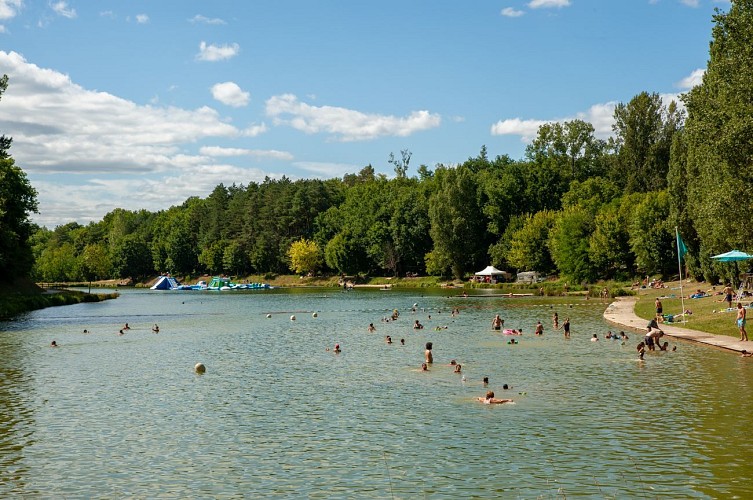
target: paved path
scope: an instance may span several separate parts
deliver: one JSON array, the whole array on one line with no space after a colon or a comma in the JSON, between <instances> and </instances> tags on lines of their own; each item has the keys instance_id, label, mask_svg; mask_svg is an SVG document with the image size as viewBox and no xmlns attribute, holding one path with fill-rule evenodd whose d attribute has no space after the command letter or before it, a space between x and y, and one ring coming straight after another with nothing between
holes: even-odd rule
<instances>
[{"instance_id":1,"label":"paved path","mask_svg":"<svg viewBox=\"0 0 753 500\"><path fill-rule=\"evenodd\" d=\"M707 333L680 326L683 323L672 324L664 323L659 326L668 336L739 352L743 350L753 351L753 341L743 342L734 337ZM645 333L648 320L638 317L634 312L634 308L637 298L633 297L619 297L613 303L609 305L604 313L604 318L609 322L631 330L635 332ZM730 321L730 327L734 326Z\"/></svg>"}]
</instances>

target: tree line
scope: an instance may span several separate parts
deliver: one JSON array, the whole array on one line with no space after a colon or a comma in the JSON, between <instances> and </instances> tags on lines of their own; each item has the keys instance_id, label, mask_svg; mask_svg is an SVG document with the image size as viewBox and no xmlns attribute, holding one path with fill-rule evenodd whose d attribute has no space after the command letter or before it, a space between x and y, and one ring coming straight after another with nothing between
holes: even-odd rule
<instances>
[{"instance_id":1,"label":"tree line","mask_svg":"<svg viewBox=\"0 0 753 500\"><path fill-rule=\"evenodd\" d=\"M0 212L2 234L13 234L16 239L0 238L0 267L19 254L7 246L28 236L24 261L37 281L62 281L150 276L164 271L179 275L217 274L242 275L293 272L402 275L409 273L461 277L491 264L503 269L557 274L575 282L677 274L676 227L690 250L682 263L691 275L715 281L730 268L713 264L709 256L735 248L750 250L753 171L753 0L736 0L727 13L715 13L709 64L701 84L682 96L686 111L675 102L664 103L657 93L642 92L614 109L613 137L599 140L592 124L581 120L544 124L518 161L506 155L488 158L486 147L457 165L418 166L415 176L408 176L411 154L407 149L387 158L396 175L389 178L368 165L358 172L333 179L266 179L260 183L218 185L206 198L190 197L182 205L156 212L115 209L98 222L29 229L28 218L17 216L37 209L31 186L20 204L2 180ZM25 178L7 155L0 157L1 170ZM5 219L26 221L15 227Z\"/></svg>"}]
</instances>

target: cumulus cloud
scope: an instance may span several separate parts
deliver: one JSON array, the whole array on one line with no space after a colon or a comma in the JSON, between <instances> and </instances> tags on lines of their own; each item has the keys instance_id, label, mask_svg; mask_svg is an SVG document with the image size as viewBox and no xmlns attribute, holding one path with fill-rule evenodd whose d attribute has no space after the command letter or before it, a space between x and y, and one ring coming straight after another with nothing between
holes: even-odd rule
<instances>
[{"instance_id":1,"label":"cumulus cloud","mask_svg":"<svg viewBox=\"0 0 753 500\"><path fill-rule=\"evenodd\" d=\"M704 74L706 69L700 68L693 71L692 73L676 83L676 86L681 89L688 90L702 83Z\"/></svg>"},{"instance_id":2,"label":"cumulus cloud","mask_svg":"<svg viewBox=\"0 0 753 500\"><path fill-rule=\"evenodd\" d=\"M350 172L357 172L361 170L363 166L339 163L315 162L296 162L295 166L312 173L313 174L322 178L328 179L337 177L341 177Z\"/></svg>"},{"instance_id":3,"label":"cumulus cloud","mask_svg":"<svg viewBox=\"0 0 753 500\"><path fill-rule=\"evenodd\" d=\"M501 15L508 17L519 17L523 15L524 15L524 11L520 10L517 10L511 7L507 7L501 10Z\"/></svg>"},{"instance_id":4,"label":"cumulus cloud","mask_svg":"<svg viewBox=\"0 0 753 500\"><path fill-rule=\"evenodd\" d=\"M267 128L266 124L263 123L259 124L254 124L241 131L241 135L245 137L255 137L264 133L267 132Z\"/></svg>"},{"instance_id":5,"label":"cumulus cloud","mask_svg":"<svg viewBox=\"0 0 753 500\"><path fill-rule=\"evenodd\" d=\"M239 53L240 47L236 42L229 45L220 45L208 44L202 40L199 47L199 52L196 56L196 60L214 62L229 59L235 56Z\"/></svg>"},{"instance_id":6,"label":"cumulus cloud","mask_svg":"<svg viewBox=\"0 0 753 500\"><path fill-rule=\"evenodd\" d=\"M149 22L149 16L145 14L138 14L137 16L136 14L136 19L137 23L141 24L145 24Z\"/></svg>"},{"instance_id":7,"label":"cumulus cloud","mask_svg":"<svg viewBox=\"0 0 753 500\"><path fill-rule=\"evenodd\" d=\"M69 7L66 1L62 0L51 4L50 6L55 13L63 17L71 19L78 17L75 9Z\"/></svg>"},{"instance_id":8,"label":"cumulus cloud","mask_svg":"<svg viewBox=\"0 0 753 500\"><path fill-rule=\"evenodd\" d=\"M528 7L532 9L543 8L558 8L567 7L571 5L570 0L532 0L528 3Z\"/></svg>"},{"instance_id":9,"label":"cumulus cloud","mask_svg":"<svg viewBox=\"0 0 753 500\"><path fill-rule=\"evenodd\" d=\"M326 133L331 135L333 139L344 142L368 140L384 136L395 136L404 137L420 131L438 127L441 122L441 117L424 110L411 112L407 117L399 117L388 115L368 114L345 108L330 106L314 106L301 102L295 95L286 94L272 97L266 101L266 114L273 118L275 124L290 126L307 134Z\"/></svg>"},{"instance_id":10,"label":"cumulus cloud","mask_svg":"<svg viewBox=\"0 0 753 500\"><path fill-rule=\"evenodd\" d=\"M211 87L211 92L214 99L224 104L234 107L242 107L247 105L250 100L250 93L243 91L235 82L224 82L222 83L217 83Z\"/></svg>"},{"instance_id":11,"label":"cumulus cloud","mask_svg":"<svg viewBox=\"0 0 753 500\"><path fill-rule=\"evenodd\" d=\"M40 214L34 216L35 222L50 226L74 220L85 222L98 219L114 208L161 210L174 203L180 203L190 196L204 196L220 182L261 181L273 173L221 163L206 151L193 152L199 142L219 138L227 140L240 139L266 130L264 125L254 125L245 130L232 126L212 108L185 109L136 104L108 93L88 90L74 83L67 75L29 63L18 53L0 51L0 74L12 75L10 85L3 96L0 131L13 138L12 154L17 164L23 168L39 193ZM265 160L288 159L287 153L263 150L248 150L247 157ZM64 202L59 193L65 193Z\"/></svg>"},{"instance_id":12,"label":"cumulus cloud","mask_svg":"<svg viewBox=\"0 0 753 500\"><path fill-rule=\"evenodd\" d=\"M539 127L547 123L571 121L577 119L591 123L594 128L594 134L597 138L606 139L613 135L614 113L618 101L611 101L604 103L594 104L585 111L578 112L572 116L545 120L535 119L524 119L516 118L501 120L491 126L491 135L519 135L522 141L527 143L536 138ZM677 94L668 93L659 95L666 107L674 100L680 110L685 110L684 105Z\"/></svg>"},{"instance_id":13,"label":"cumulus cloud","mask_svg":"<svg viewBox=\"0 0 753 500\"><path fill-rule=\"evenodd\" d=\"M23 5L22 0L0 0L0 21L3 20L11 19L17 15Z\"/></svg>"},{"instance_id":14,"label":"cumulus cloud","mask_svg":"<svg viewBox=\"0 0 753 500\"><path fill-rule=\"evenodd\" d=\"M278 160L285 160L289 161L294 159L292 154L286 151L270 150L263 150L240 148L230 148L215 146L207 146L200 148L200 154L212 157L226 157L249 156L259 158Z\"/></svg>"},{"instance_id":15,"label":"cumulus cloud","mask_svg":"<svg viewBox=\"0 0 753 500\"><path fill-rule=\"evenodd\" d=\"M212 25L223 25L227 23L219 18L210 18L200 15L196 15L188 21L195 24L198 23Z\"/></svg>"}]
</instances>

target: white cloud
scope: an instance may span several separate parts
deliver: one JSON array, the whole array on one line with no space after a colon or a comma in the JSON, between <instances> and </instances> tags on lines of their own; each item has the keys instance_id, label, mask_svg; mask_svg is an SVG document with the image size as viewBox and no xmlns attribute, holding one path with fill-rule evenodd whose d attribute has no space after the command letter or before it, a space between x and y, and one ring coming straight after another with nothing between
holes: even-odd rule
<instances>
[{"instance_id":1,"label":"white cloud","mask_svg":"<svg viewBox=\"0 0 753 500\"><path fill-rule=\"evenodd\" d=\"M258 125L254 124L248 127L241 132L241 135L245 137L255 137L264 133L267 132L267 125L263 123Z\"/></svg>"},{"instance_id":2,"label":"white cloud","mask_svg":"<svg viewBox=\"0 0 753 500\"><path fill-rule=\"evenodd\" d=\"M182 203L189 196L205 196L219 183L261 181L276 174L220 163L205 151L196 153L197 143L214 138L241 139L266 130L264 125L254 125L245 130L232 126L212 108L187 109L141 105L107 93L88 90L74 83L67 75L29 63L19 53L0 51L0 74L14 75L2 100L0 131L13 138L12 155L39 193L40 214L33 217L36 223L52 226L74 220L85 222L99 219L114 208L161 210L172 204ZM289 153L260 149L247 151L247 156L261 160L287 160Z\"/></svg>"},{"instance_id":3,"label":"white cloud","mask_svg":"<svg viewBox=\"0 0 753 500\"><path fill-rule=\"evenodd\" d=\"M705 69L701 68L698 68L689 75L684 78L675 84L680 89L688 90L702 83L704 74L705 74Z\"/></svg>"},{"instance_id":4,"label":"white cloud","mask_svg":"<svg viewBox=\"0 0 753 500\"><path fill-rule=\"evenodd\" d=\"M502 15L508 17L519 17L523 15L524 15L524 11L520 10L517 10L511 7L507 7L503 9L502 9L500 13Z\"/></svg>"},{"instance_id":5,"label":"white cloud","mask_svg":"<svg viewBox=\"0 0 753 500\"><path fill-rule=\"evenodd\" d=\"M570 0L532 0L528 3L528 7L532 9L543 8L558 8L567 7L571 5Z\"/></svg>"},{"instance_id":6,"label":"white cloud","mask_svg":"<svg viewBox=\"0 0 753 500\"><path fill-rule=\"evenodd\" d=\"M372 139L384 136L408 136L416 132L437 127L441 124L441 117L424 110L411 112L407 117L397 117L389 115L368 114L340 107L326 106L313 106L299 101L295 95L285 94L272 97L266 101L266 114L274 119L275 124L285 124L308 134L321 133L328 133L336 140L346 142Z\"/></svg>"},{"instance_id":7,"label":"white cloud","mask_svg":"<svg viewBox=\"0 0 753 500\"><path fill-rule=\"evenodd\" d=\"M338 163L314 162L296 162L295 166L302 169L317 175L322 178L329 179L337 177L342 177L346 174L360 171L364 167L362 166Z\"/></svg>"},{"instance_id":8,"label":"white cloud","mask_svg":"<svg viewBox=\"0 0 753 500\"><path fill-rule=\"evenodd\" d=\"M23 6L22 0L0 0L0 20L13 19L11 18L15 17Z\"/></svg>"},{"instance_id":9,"label":"white cloud","mask_svg":"<svg viewBox=\"0 0 753 500\"><path fill-rule=\"evenodd\" d=\"M227 23L219 18L208 18L201 15L197 15L190 19L189 18L189 22L194 23L200 23L212 25L223 25Z\"/></svg>"},{"instance_id":10,"label":"white cloud","mask_svg":"<svg viewBox=\"0 0 753 500\"><path fill-rule=\"evenodd\" d=\"M196 59L202 61L208 61L212 62L229 59L235 56L239 53L240 47L236 42L229 45L222 45L220 46L212 44L207 44L206 42L202 41L199 48L199 52L196 56Z\"/></svg>"},{"instance_id":11,"label":"white cloud","mask_svg":"<svg viewBox=\"0 0 753 500\"><path fill-rule=\"evenodd\" d=\"M217 83L211 87L211 92L214 99L224 104L234 107L242 107L247 105L250 100L250 93L243 91L235 82L224 82L222 83Z\"/></svg>"},{"instance_id":12,"label":"white cloud","mask_svg":"<svg viewBox=\"0 0 753 500\"><path fill-rule=\"evenodd\" d=\"M535 137L539 128L540 127L548 122L547 121L530 119L522 120L519 118L509 119L501 120L491 126L491 135L519 135L524 142L528 142Z\"/></svg>"},{"instance_id":13,"label":"white cloud","mask_svg":"<svg viewBox=\"0 0 753 500\"><path fill-rule=\"evenodd\" d=\"M69 7L66 1L62 0L51 4L50 6L54 12L61 16L71 19L76 18L77 16L75 9Z\"/></svg>"},{"instance_id":14,"label":"white cloud","mask_svg":"<svg viewBox=\"0 0 753 500\"><path fill-rule=\"evenodd\" d=\"M527 143L535 139L540 126L549 123L570 121L577 119L591 123L594 128L594 134L597 138L606 139L613 134L612 126L614 122L614 112L618 102L612 101L604 103L594 104L588 110L577 113L573 116L546 120L530 119L523 120L519 118L500 120L491 126L491 135L515 135L520 136L522 141ZM679 109L685 109L684 105L677 94L660 94L663 104L667 107L671 101L675 101Z\"/></svg>"},{"instance_id":15,"label":"white cloud","mask_svg":"<svg viewBox=\"0 0 753 500\"><path fill-rule=\"evenodd\" d=\"M138 14L136 17L136 19L137 23L141 24L145 24L149 22L149 16L145 14Z\"/></svg>"},{"instance_id":16,"label":"white cloud","mask_svg":"<svg viewBox=\"0 0 753 500\"><path fill-rule=\"evenodd\" d=\"M680 3L690 7L694 7L694 8L699 6L699 0L680 0Z\"/></svg>"},{"instance_id":17,"label":"white cloud","mask_svg":"<svg viewBox=\"0 0 753 500\"><path fill-rule=\"evenodd\" d=\"M261 150L241 148L228 148L216 146L207 146L200 148L200 154L212 157L226 157L249 156L259 158L290 161L294 158L292 154L286 151L270 150Z\"/></svg>"}]
</instances>

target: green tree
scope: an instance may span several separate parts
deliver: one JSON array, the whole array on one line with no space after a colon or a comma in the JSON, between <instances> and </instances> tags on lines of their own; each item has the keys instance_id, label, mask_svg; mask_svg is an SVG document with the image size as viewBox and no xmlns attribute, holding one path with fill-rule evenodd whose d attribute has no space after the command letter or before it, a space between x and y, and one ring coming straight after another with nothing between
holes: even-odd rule
<instances>
[{"instance_id":1,"label":"green tree","mask_svg":"<svg viewBox=\"0 0 753 500\"><path fill-rule=\"evenodd\" d=\"M633 206L632 215L629 225L629 239L632 252L635 256L636 265L639 271L646 274L656 274L667 275L676 271L677 260L674 251L674 231L669 220L669 198L666 191L644 195L643 200Z\"/></svg>"},{"instance_id":2,"label":"green tree","mask_svg":"<svg viewBox=\"0 0 753 500\"><path fill-rule=\"evenodd\" d=\"M556 218L549 242L549 247L554 261L561 274L574 282L590 282L594 280L596 275L589 251L589 237L593 230L593 216L585 210L579 207L571 207L559 213Z\"/></svg>"},{"instance_id":3,"label":"green tree","mask_svg":"<svg viewBox=\"0 0 753 500\"><path fill-rule=\"evenodd\" d=\"M691 90L684 98L688 112L685 130L687 151L685 176L688 180L687 189L687 211L693 227L697 230L699 261L708 262L708 256L734 248L749 249L753 236L753 199L750 195L750 187L753 183L753 85L753 0L734 0L726 13L717 11L714 19L708 64L702 83ZM691 239L691 251L694 246Z\"/></svg>"},{"instance_id":4,"label":"green tree","mask_svg":"<svg viewBox=\"0 0 753 500\"><path fill-rule=\"evenodd\" d=\"M533 270L545 273L551 273L555 267L548 245L548 240L556 219L555 213L549 211L542 211L525 217L523 226L512 235L506 259L508 263L519 271L528 271Z\"/></svg>"},{"instance_id":5,"label":"green tree","mask_svg":"<svg viewBox=\"0 0 753 500\"><path fill-rule=\"evenodd\" d=\"M97 279L106 279L110 277L111 269L111 265L108 250L103 244L94 243L86 246L81 256L81 270L84 278L90 281Z\"/></svg>"}]
</instances>

